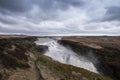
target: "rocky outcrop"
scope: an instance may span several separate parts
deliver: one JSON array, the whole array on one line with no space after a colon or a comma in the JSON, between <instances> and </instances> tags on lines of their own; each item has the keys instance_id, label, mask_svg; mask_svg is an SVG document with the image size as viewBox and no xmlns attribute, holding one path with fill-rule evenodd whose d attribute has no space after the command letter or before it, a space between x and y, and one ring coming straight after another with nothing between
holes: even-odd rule
<instances>
[{"instance_id":1,"label":"rocky outcrop","mask_svg":"<svg viewBox=\"0 0 120 80\"><path fill-rule=\"evenodd\" d=\"M36 45L36 49L38 52L45 53L47 50L48 52L48 46L44 45Z\"/></svg>"},{"instance_id":2,"label":"rocky outcrop","mask_svg":"<svg viewBox=\"0 0 120 80\"><path fill-rule=\"evenodd\" d=\"M112 47L108 47L102 46L97 44L96 43L94 47L93 45L92 47L90 43L88 44L84 42L74 41L74 39L72 40L66 40L62 39L64 40L59 41L59 43L65 46L69 47L74 51L80 55L84 56L88 58L90 58L90 61L93 55L94 57L93 61L96 60L97 58L97 62L95 61L94 64L97 68L100 73L111 77L115 80L119 80L120 78L120 50L118 48ZM91 52L92 54L92 56L88 56ZM97 45L97 48L96 46ZM99 46L101 47L98 47Z\"/></svg>"}]
</instances>

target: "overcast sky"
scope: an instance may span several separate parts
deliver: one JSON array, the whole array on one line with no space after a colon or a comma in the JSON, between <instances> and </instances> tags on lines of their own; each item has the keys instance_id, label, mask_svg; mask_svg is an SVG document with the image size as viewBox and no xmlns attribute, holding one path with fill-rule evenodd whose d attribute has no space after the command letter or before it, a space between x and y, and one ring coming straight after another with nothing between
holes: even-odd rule
<instances>
[{"instance_id":1,"label":"overcast sky","mask_svg":"<svg viewBox=\"0 0 120 80\"><path fill-rule=\"evenodd\" d=\"M89 34L95 35L99 34L108 35L120 35L120 0L0 0L0 33L4 34L8 33L13 34L13 33L20 34L18 33L33 35L46 35L65 34L72 34L91 35Z\"/></svg>"}]
</instances>

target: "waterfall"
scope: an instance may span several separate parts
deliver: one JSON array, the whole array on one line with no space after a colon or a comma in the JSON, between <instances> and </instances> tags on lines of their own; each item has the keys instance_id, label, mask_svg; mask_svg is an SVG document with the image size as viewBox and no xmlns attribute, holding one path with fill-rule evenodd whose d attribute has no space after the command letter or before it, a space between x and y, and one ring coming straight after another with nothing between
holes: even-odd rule
<instances>
[{"instance_id":1,"label":"waterfall","mask_svg":"<svg viewBox=\"0 0 120 80\"><path fill-rule=\"evenodd\" d=\"M39 40L35 42L37 43L35 44L42 45L46 45L50 48L49 49L44 55L51 57L53 60L66 64L72 65L78 67L83 68L90 71L97 73L98 73L97 70L94 65L93 62L92 62L86 58L77 54L70 49L63 46L58 43L57 42L56 40L47 38L39 38Z\"/></svg>"}]
</instances>

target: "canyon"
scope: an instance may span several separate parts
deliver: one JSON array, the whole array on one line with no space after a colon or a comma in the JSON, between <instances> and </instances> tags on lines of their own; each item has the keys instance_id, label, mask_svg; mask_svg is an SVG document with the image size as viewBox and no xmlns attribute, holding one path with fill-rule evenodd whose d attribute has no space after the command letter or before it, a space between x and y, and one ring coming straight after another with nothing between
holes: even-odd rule
<instances>
[{"instance_id":1,"label":"canyon","mask_svg":"<svg viewBox=\"0 0 120 80\"><path fill-rule=\"evenodd\" d=\"M120 72L120 37L94 36L85 36L73 36L69 37L57 36L38 37L34 36L0 36L0 80L119 80L120 78L119 74Z\"/></svg>"}]
</instances>

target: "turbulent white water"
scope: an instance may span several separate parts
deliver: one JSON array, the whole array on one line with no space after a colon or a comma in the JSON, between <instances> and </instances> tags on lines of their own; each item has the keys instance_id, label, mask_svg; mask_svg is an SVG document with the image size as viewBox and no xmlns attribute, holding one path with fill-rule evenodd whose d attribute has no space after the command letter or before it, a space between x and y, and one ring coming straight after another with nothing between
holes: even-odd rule
<instances>
[{"instance_id":1,"label":"turbulent white water","mask_svg":"<svg viewBox=\"0 0 120 80\"><path fill-rule=\"evenodd\" d=\"M52 39L46 38L39 38L39 40L35 42L37 43L35 44L41 45L45 45L49 46L49 50L45 53L45 55L50 57L54 60L58 61L65 64L69 64L75 66L80 67L93 72L98 73L95 67L92 62L91 62L85 58L81 56L76 54L76 53L69 49L63 46L58 43L56 43L58 42Z\"/></svg>"}]
</instances>

